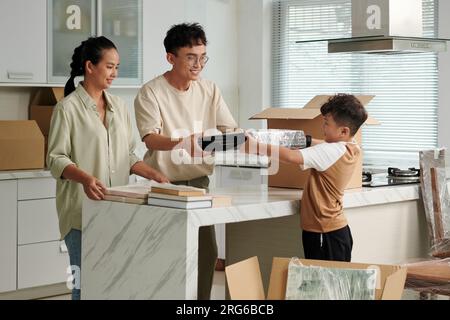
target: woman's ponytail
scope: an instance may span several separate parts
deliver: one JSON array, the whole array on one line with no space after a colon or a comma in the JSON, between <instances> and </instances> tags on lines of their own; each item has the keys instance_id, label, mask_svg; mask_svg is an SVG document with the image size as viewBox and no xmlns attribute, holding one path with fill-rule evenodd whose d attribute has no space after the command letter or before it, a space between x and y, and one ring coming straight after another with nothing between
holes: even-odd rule
<instances>
[{"instance_id":1,"label":"woman's ponytail","mask_svg":"<svg viewBox=\"0 0 450 320\"><path fill-rule=\"evenodd\" d=\"M72 61L70 65L71 69L70 77L67 82L64 89L64 96L66 96L73 92L75 89L75 85L74 81L75 77L80 76L84 74L84 66L82 54L83 49L85 45L86 41L83 41L77 48L76 47L72 56Z\"/></svg>"}]
</instances>

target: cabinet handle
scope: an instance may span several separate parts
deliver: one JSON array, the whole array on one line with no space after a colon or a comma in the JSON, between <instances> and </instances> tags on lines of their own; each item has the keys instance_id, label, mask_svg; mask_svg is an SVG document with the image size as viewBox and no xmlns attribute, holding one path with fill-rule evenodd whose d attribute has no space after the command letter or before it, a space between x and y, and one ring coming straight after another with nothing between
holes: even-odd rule
<instances>
[{"instance_id":1,"label":"cabinet handle","mask_svg":"<svg viewBox=\"0 0 450 320\"><path fill-rule=\"evenodd\" d=\"M29 80L34 78L34 74L29 72L8 72L8 79L25 80Z\"/></svg>"},{"instance_id":2,"label":"cabinet handle","mask_svg":"<svg viewBox=\"0 0 450 320\"><path fill-rule=\"evenodd\" d=\"M67 247L64 241L63 240L60 244L60 253L67 253L68 251Z\"/></svg>"}]
</instances>

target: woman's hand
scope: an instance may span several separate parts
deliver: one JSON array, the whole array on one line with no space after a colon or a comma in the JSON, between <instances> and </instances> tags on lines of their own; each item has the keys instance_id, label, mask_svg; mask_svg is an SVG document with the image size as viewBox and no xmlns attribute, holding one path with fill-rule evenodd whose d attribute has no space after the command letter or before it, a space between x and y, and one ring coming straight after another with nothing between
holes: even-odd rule
<instances>
[{"instance_id":1,"label":"woman's hand","mask_svg":"<svg viewBox=\"0 0 450 320\"><path fill-rule=\"evenodd\" d=\"M84 191L88 198L92 200L102 200L104 197L104 193L105 195L106 188L102 183L101 181L96 178L92 176L87 176L82 183Z\"/></svg>"}]
</instances>

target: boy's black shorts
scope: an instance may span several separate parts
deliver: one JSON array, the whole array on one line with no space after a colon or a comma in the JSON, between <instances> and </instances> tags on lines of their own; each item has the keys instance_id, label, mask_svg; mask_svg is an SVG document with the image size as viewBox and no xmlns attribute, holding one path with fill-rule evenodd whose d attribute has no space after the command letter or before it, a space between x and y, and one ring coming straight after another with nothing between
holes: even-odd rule
<instances>
[{"instance_id":1,"label":"boy's black shorts","mask_svg":"<svg viewBox=\"0 0 450 320\"><path fill-rule=\"evenodd\" d=\"M353 242L351 231L348 225L341 229L326 233L320 233L305 231L303 231L302 236L304 252L306 260L307 259L341 261L351 262L351 254Z\"/></svg>"}]
</instances>

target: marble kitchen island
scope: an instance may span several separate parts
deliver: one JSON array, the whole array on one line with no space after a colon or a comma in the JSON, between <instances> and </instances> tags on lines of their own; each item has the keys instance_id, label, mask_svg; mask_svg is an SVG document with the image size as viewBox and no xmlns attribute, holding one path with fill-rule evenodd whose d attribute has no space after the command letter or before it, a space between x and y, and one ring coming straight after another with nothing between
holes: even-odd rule
<instances>
[{"instance_id":1,"label":"marble kitchen island","mask_svg":"<svg viewBox=\"0 0 450 320\"><path fill-rule=\"evenodd\" d=\"M84 200L83 207L82 271L81 281L82 299L196 299L197 285L198 232L200 226L226 224L226 263L230 264L255 255L259 256L263 281L267 284L272 256L302 256L301 234L299 226L299 202L302 194L301 190L270 188L263 186L241 186L232 188L210 190L215 194L225 194L233 197L233 207L189 210L183 210L143 205L135 205L116 202ZM400 263L410 259L426 256L428 239L427 228L419 193L419 185L349 190L345 193L344 206L354 237L353 261L369 263Z\"/></svg>"}]
</instances>

